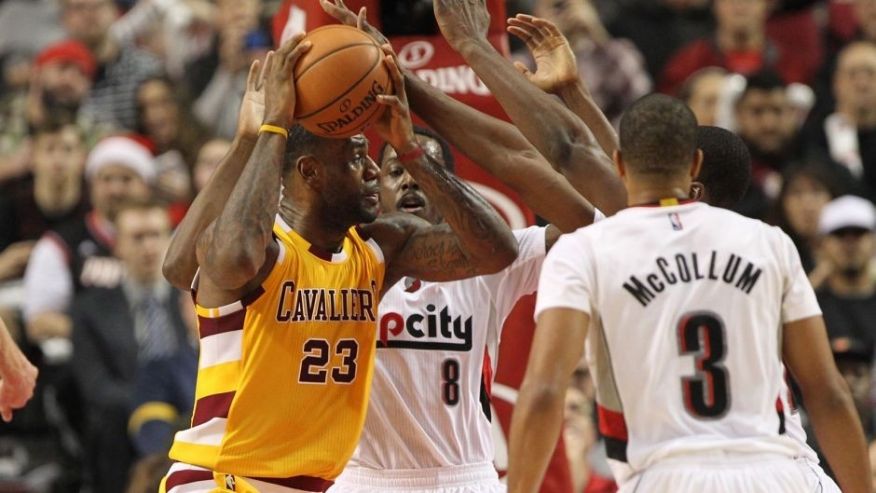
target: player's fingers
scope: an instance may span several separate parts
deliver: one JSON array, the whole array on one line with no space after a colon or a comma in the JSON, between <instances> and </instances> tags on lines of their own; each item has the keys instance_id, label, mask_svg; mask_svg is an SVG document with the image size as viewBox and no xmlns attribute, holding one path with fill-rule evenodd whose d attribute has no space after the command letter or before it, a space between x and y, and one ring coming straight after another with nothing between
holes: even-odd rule
<instances>
[{"instance_id":1,"label":"player's fingers","mask_svg":"<svg viewBox=\"0 0 876 493\"><path fill-rule=\"evenodd\" d=\"M266 56L263 66L262 73L260 77L260 88L263 86L267 77L271 72L273 68L275 62L276 52L272 51L269 51Z\"/></svg>"},{"instance_id":2,"label":"player's fingers","mask_svg":"<svg viewBox=\"0 0 876 493\"><path fill-rule=\"evenodd\" d=\"M400 100L397 96L387 95L379 95L377 98L378 103L382 105L386 106L396 111L402 112L404 111L404 107Z\"/></svg>"},{"instance_id":3,"label":"player's fingers","mask_svg":"<svg viewBox=\"0 0 876 493\"><path fill-rule=\"evenodd\" d=\"M531 29L535 29L536 25L531 21L517 17L513 17L508 19L508 25L514 25L523 27L527 27Z\"/></svg>"},{"instance_id":4,"label":"player's fingers","mask_svg":"<svg viewBox=\"0 0 876 493\"><path fill-rule=\"evenodd\" d=\"M532 34L528 30L521 27L515 26L508 26L507 31L511 34L517 37L526 44L532 37Z\"/></svg>"},{"instance_id":5,"label":"player's fingers","mask_svg":"<svg viewBox=\"0 0 876 493\"><path fill-rule=\"evenodd\" d=\"M406 94L403 74L402 74L396 57L393 51L389 51L385 58L385 63L388 69L395 92L398 97L403 100L406 100Z\"/></svg>"},{"instance_id":6,"label":"player's fingers","mask_svg":"<svg viewBox=\"0 0 876 493\"><path fill-rule=\"evenodd\" d=\"M247 80L246 84L247 90L256 90L258 85L258 81L260 72L260 60L254 60L251 65L248 73Z\"/></svg>"},{"instance_id":7,"label":"player's fingers","mask_svg":"<svg viewBox=\"0 0 876 493\"><path fill-rule=\"evenodd\" d=\"M539 18L535 18L534 25L544 32L552 36L562 36L562 34L554 23L546 19Z\"/></svg>"},{"instance_id":8,"label":"player's fingers","mask_svg":"<svg viewBox=\"0 0 876 493\"><path fill-rule=\"evenodd\" d=\"M297 45L295 47L286 57L285 64L286 62L285 70L291 75L295 65L300 57L309 51L312 47L312 42L308 40L300 43Z\"/></svg>"},{"instance_id":9,"label":"player's fingers","mask_svg":"<svg viewBox=\"0 0 876 493\"><path fill-rule=\"evenodd\" d=\"M366 7L363 6L359 11L357 18L357 28L364 31L366 27L367 19L366 21L367 12Z\"/></svg>"},{"instance_id":10,"label":"player's fingers","mask_svg":"<svg viewBox=\"0 0 876 493\"><path fill-rule=\"evenodd\" d=\"M7 406L4 406L0 407L0 416L2 416L3 421L7 423L11 422L13 413L11 408Z\"/></svg>"}]
</instances>

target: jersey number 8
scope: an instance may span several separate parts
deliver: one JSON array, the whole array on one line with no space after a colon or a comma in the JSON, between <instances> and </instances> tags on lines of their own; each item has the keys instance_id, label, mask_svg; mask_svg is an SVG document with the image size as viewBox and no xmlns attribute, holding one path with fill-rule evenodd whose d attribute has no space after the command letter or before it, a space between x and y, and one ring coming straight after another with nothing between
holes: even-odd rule
<instances>
[{"instance_id":1,"label":"jersey number 8","mask_svg":"<svg viewBox=\"0 0 876 493\"><path fill-rule=\"evenodd\" d=\"M340 384L349 384L355 380L357 367L356 362L358 354L358 342L353 339L341 339L334 345L334 354L341 356L341 365L334 367L328 368L332 352L330 342L324 339L307 339L303 346L304 357L301 362L299 377L299 383L322 384L327 383L330 370L332 382Z\"/></svg>"}]
</instances>

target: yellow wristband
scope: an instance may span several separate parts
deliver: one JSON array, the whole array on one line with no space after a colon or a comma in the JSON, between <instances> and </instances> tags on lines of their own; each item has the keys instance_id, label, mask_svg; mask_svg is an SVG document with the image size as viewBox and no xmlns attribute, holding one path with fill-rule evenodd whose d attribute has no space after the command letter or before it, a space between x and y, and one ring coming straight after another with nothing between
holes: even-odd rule
<instances>
[{"instance_id":1,"label":"yellow wristband","mask_svg":"<svg viewBox=\"0 0 876 493\"><path fill-rule=\"evenodd\" d=\"M288 130L282 127L269 124L262 124L259 129L259 134L264 132L273 133L281 135L285 138L288 138Z\"/></svg>"}]
</instances>

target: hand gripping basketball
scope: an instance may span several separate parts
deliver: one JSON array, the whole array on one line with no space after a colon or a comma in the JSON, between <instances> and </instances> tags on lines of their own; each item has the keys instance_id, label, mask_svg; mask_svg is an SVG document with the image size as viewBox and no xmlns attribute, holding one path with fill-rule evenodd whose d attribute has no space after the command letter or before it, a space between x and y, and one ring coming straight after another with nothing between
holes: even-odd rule
<instances>
[{"instance_id":1,"label":"hand gripping basketball","mask_svg":"<svg viewBox=\"0 0 876 493\"><path fill-rule=\"evenodd\" d=\"M406 94L403 76L399 68L396 56L389 44L381 46L384 56L384 63L390 76L392 83L395 88L395 95L378 95L378 103L386 108L383 114L375 124L374 128L383 139L390 143L399 155L406 154L417 146L413 131L413 126Z\"/></svg>"},{"instance_id":2,"label":"hand gripping basketball","mask_svg":"<svg viewBox=\"0 0 876 493\"><path fill-rule=\"evenodd\" d=\"M265 61L265 111L265 123L287 128L291 127L294 122L294 117L296 102L296 92L293 75L295 65L300 57L310 50L312 44L308 41L302 41L305 35L301 32L286 42L275 52L268 54Z\"/></svg>"}]
</instances>

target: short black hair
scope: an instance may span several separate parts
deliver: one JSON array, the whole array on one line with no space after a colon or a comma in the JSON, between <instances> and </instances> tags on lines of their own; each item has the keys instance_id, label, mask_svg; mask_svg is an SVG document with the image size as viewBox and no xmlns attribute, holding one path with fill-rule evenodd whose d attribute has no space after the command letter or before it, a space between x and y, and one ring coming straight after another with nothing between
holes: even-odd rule
<instances>
[{"instance_id":1,"label":"short black hair","mask_svg":"<svg viewBox=\"0 0 876 493\"><path fill-rule=\"evenodd\" d=\"M619 135L620 147L624 163L639 173L650 175L671 175L687 170L696 151L696 135L697 123L694 114L682 101L669 96L658 94L651 94L638 99L627 110L621 118Z\"/></svg>"},{"instance_id":2,"label":"short black hair","mask_svg":"<svg viewBox=\"0 0 876 493\"><path fill-rule=\"evenodd\" d=\"M423 136L431 139L437 142L441 149L443 159L445 164L445 168L452 173L455 172L455 157L448 142L441 136L429 128L416 125L414 125L413 130L415 136ZM382 161L382 158L390 143L385 142L381 148L377 158Z\"/></svg>"},{"instance_id":3,"label":"short black hair","mask_svg":"<svg viewBox=\"0 0 876 493\"><path fill-rule=\"evenodd\" d=\"M784 90L787 85L779 74L772 70L765 69L750 75L746 77L746 83L745 88L736 100L737 104L743 100L750 92L757 90L766 92L770 92L776 90Z\"/></svg>"},{"instance_id":4,"label":"short black hair","mask_svg":"<svg viewBox=\"0 0 876 493\"><path fill-rule=\"evenodd\" d=\"M302 125L296 124L289 130L286 146L283 167L283 176L285 176L293 169L298 158L302 156L314 154L319 147L327 140L308 131Z\"/></svg>"},{"instance_id":5,"label":"short black hair","mask_svg":"<svg viewBox=\"0 0 876 493\"><path fill-rule=\"evenodd\" d=\"M743 198L749 186L751 178L751 158L748 148L739 136L725 129L712 126L698 126L696 133L697 147L702 150L704 156L700 173L696 180L704 184L709 204L716 207L732 208Z\"/></svg>"}]
</instances>

